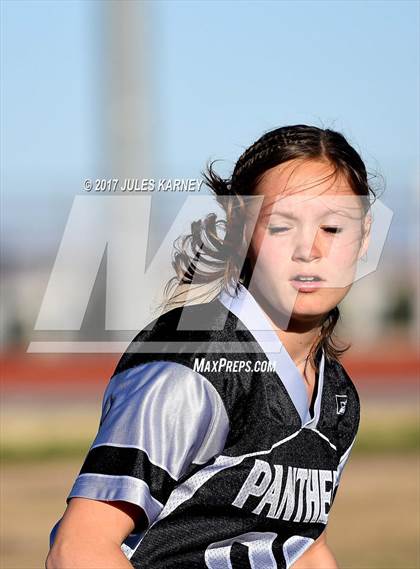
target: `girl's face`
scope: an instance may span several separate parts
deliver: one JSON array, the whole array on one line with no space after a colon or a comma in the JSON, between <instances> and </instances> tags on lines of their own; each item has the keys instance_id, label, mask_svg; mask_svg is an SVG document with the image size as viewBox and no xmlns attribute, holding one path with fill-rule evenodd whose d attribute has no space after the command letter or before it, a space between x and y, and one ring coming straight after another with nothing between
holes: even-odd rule
<instances>
[{"instance_id":1,"label":"girl's face","mask_svg":"<svg viewBox=\"0 0 420 569\"><path fill-rule=\"evenodd\" d=\"M249 288L270 312L273 320L288 324L290 316L295 321L319 321L345 297L353 282L357 262L367 249L370 218L363 215L362 200L367 198L355 195L346 178L340 175L330 177L334 169L332 165L324 161L295 159L265 171L256 189L256 194L264 196L261 207L261 200L251 201L248 221L246 225L247 239L252 234L248 256L254 271Z\"/></svg>"}]
</instances>

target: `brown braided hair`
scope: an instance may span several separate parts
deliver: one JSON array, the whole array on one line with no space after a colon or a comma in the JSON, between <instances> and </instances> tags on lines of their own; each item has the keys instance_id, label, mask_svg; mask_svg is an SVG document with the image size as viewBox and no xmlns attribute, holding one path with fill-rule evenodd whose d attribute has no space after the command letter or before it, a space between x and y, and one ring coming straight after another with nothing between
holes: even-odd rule
<instances>
[{"instance_id":1,"label":"brown braided hair","mask_svg":"<svg viewBox=\"0 0 420 569\"><path fill-rule=\"evenodd\" d=\"M355 194L368 197L368 207L364 206L366 213L376 196L362 158L341 133L333 130L299 124L277 128L266 133L244 151L237 161L231 176L225 179L214 171L214 161L209 163L203 175L205 183L215 195L225 214L225 219L217 219L216 213L210 213L204 218L191 223L191 233L177 239L174 244L175 252L172 265L176 273L165 286L164 293L167 297L165 305L170 306L184 303L176 298L184 293L171 296L170 291L173 286L207 285L214 282L219 284L210 292L224 290L232 294L236 293L237 283L241 282L247 287L250 281L252 272L249 257L240 254L246 245L244 239L244 222L245 196L254 194L261 176L269 169L292 159L319 159L327 161L334 167L332 177L344 174ZM339 345L333 333L340 317L340 311L336 305L326 316L321 326L320 333L307 358L314 368L318 368L316 355L321 345L327 358L338 360L351 344ZM218 234L218 228L223 228L223 237ZM198 259L201 266L197 267Z\"/></svg>"}]
</instances>

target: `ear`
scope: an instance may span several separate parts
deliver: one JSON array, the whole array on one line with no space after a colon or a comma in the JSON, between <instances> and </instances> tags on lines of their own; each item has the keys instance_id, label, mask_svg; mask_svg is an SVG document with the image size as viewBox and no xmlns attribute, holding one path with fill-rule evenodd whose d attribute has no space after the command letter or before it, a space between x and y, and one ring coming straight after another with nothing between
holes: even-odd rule
<instances>
[{"instance_id":1,"label":"ear","mask_svg":"<svg viewBox=\"0 0 420 569\"><path fill-rule=\"evenodd\" d=\"M370 241L371 234L372 218L371 213L367 213L364 218L362 224L363 222L363 233L360 247L358 255L358 260L367 252Z\"/></svg>"}]
</instances>

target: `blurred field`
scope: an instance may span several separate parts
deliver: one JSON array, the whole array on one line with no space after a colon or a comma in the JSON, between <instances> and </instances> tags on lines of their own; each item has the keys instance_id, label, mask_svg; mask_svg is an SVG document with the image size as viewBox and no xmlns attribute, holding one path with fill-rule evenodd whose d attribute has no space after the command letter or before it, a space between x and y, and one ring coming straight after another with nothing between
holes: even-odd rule
<instances>
[{"instance_id":1,"label":"blurred field","mask_svg":"<svg viewBox=\"0 0 420 569\"><path fill-rule=\"evenodd\" d=\"M342 569L419 569L418 536L420 532L419 517L420 464L418 450L418 433L419 415L417 394L410 397L387 397L382 400L362 400L362 414L358 440L344 473L341 486L331 513L328 532L329 540ZM2 414L3 455L2 492L2 569L42 569L48 549L49 531L65 509L65 499L79 470L85 453L97 430L100 414L101 391L89 400L60 400L40 398L9 400Z\"/></svg>"}]
</instances>

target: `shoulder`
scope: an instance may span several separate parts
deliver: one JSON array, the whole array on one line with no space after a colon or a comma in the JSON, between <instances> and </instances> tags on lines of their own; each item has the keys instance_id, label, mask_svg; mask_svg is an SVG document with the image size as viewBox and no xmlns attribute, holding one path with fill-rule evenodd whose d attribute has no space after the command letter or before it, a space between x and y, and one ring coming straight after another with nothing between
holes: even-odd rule
<instances>
[{"instance_id":1,"label":"shoulder","mask_svg":"<svg viewBox=\"0 0 420 569\"><path fill-rule=\"evenodd\" d=\"M208 353L208 344L232 339L234 329L231 322L234 315L216 298L209 302L176 307L162 314L150 322L134 337L121 357L114 371L114 375L139 364L157 360L166 360L181 363L187 366L191 366L194 352Z\"/></svg>"},{"instance_id":2,"label":"shoulder","mask_svg":"<svg viewBox=\"0 0 420 569\"><path fill-rule=\"evenodd\" d=\"M134 337L121 357L108 383L103 402L103 416L107 414L107 409L119 402L121 409L133 409L133 414L140 405L151 409L155 407L167 410L167 416L178 416L181 410L184 417L194 417L200 415L206 424L221 423L225 426L229 423L228 414L229 405L223 385L216 381L205 372L201 373L194 364L195 358L200 351L206 352L207 346L224 334L226 330L225 322L233 315L216 298L209 302L199 304L176 307L164 313L150 322Z\"/></svg>"},{"instance_id":3,"label":"shoulder","mask_svg":"<svg viewBox=\"0 0 420 569\"><path fill-rule=\"evenodd\" d=\"M200 451L196 448L197 453L196 462L204 462L222 448L229 429L229 419L222 399L212 384L204 377L195 371L175 362L153 361L131 368L112 377L104 399L100 424L101 428L94 445L108 444L112 437L112 443L144 448L148 447L151 432L163 444L165 440L173 440L193 448L200 442Z\"/></svg>"},{"instance_id":4,"label":"shoulder","mask_svg":"<svg viewBox=\"0 0 420 569\"><path fill-rule=\"evenodd\" d=\"M137 339L146 341L150 339L160 338L169 338L173 336L187 339L192 336L207 338L211 332L225 330L227 318L234 316L216 297L208 302L186 305L175 307L165 312L147 324L137 335L133 341Z\"/></svg>"},{"instance_id":5,"label":"shoulder","mask_svg":"<svg viewBox=\"0 0 420 569\"><path fill-rule=\"evenodd\" d=\"M114 375L109 382L104 399L104 404L114 408L118 406L124 407L124 413L131 409L135 414L140 405L167 411L168 417L173 413L181 412L185 415L192 414L200 414L209 418L216 414L225 413L223 409L223 401L215 388L207 378L193 369L178 362L155 359L155 360L133 366Z\"/></svg>"}]
</instances>

